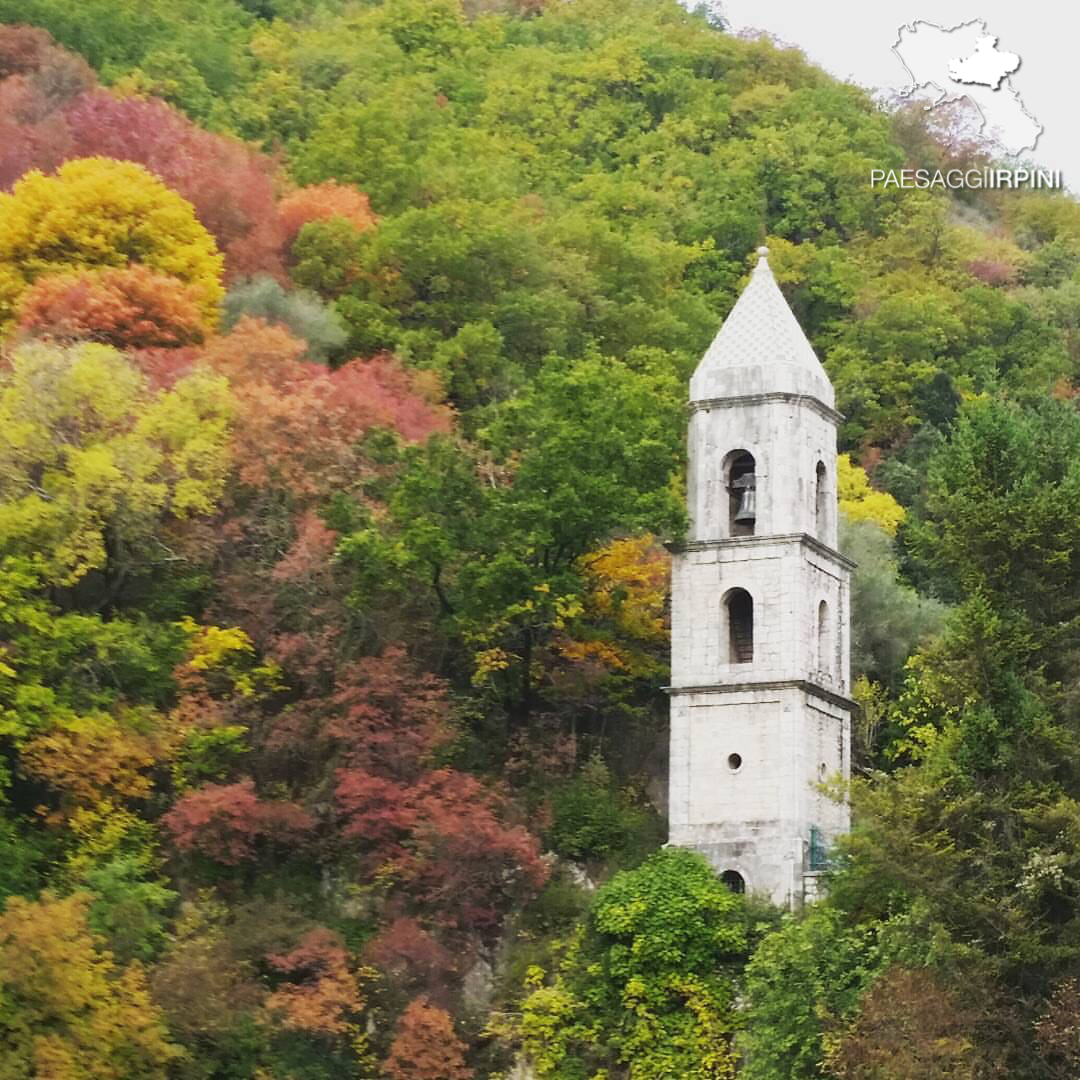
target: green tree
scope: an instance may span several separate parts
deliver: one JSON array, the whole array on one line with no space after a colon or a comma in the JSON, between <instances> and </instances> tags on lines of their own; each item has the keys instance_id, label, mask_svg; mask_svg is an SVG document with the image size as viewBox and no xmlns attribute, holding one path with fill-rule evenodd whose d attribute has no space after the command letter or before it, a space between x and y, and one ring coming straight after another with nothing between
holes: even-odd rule
<instances>
[{"instance_id":1,"label":"green tree","mask_svg":"<svg viewBox=\"0 0 1080 1080\"><path fill-rule=\"evenodd\" d=\"M474 649L472 668L478 683L492 682L515 710L528 713L536 691L534 667L552 633L580 613L585 588L578 560L614 533L647 529L678 536L685 518L675 484L681 449L681 411L674 379L630 370L614 361L594 357L573 365L553 358L527 391L501 406L478 436L489 452L482 455L438 438L408 454L404 472L390 500L393 529L384 535L368 529L344 539L341 550L358 572L357 604L367 603L393 567L402 582L417 581L433 589L446 628Z\"/></svg>"},{"instance_id":2,"label":"green tree","mask_svg":"<svg viewBox=\"0 0 1080 1080\"><path fill-rule=\"evenodd\" d=\"M746 1058L741 1073L748 1080L820 1080L825 1053L825 1040L830 1024L849 1014L881 964L873 927L852 925L845 913L826 903L801 919L788 918L781 928L765 937L746 967L747 1012L742 1020L739 1044Z\"/></svg>"},{"instance_id":3,"label":"green tree","mask_svg":"<svg viewBox=\"0 0 1080 1080\"><path fill-rule=\"evenodd\" d=\"M944 607L939 601L921 595L901 580L893 542L884 530L869 521L851 522L841 517L840 549L856 563L851 586L851 661L853 673L890 685L899 680L904 663L917 646L942 627Z\"/></svg>"},{"instance_id":4,"label":"green tree","mask_svg":"<svg viewBox=\"0 0 1080 1080\"><path fill-rule=\"evenodd\" d=\"M655 854L636 870L622 871L596 893L583 935L569 943L551 981L537 968L529 973L531 990L523 1005L520 1035L539 1076L569 1080L597 1074L598 1070L622 1070L638 1080L659 1080L666 1076L722 1079L736 1075L733 1049L735 976L749 946L748 921L742 901L723 885L700 855L672 848Z\"/></svg>"},{"instance_id":5,"label":"green tree","mask_svg":"<svg viewBox=\"0 0 1080 1080\"><path fill-rule=\"evenodd\" d=\"M1080 415L1072 405L1050 399L1024 406L996 399L980 399L965 406L958 416L952 437L929 461L924 507L911 524L907 539L917 558L924 564L941 594L948 599L983 598L1001 618L1015 619L1033 635L1032 647L1053 650L1040 658L1044 661L1076 646L1080 619L1080 512Z\"/></svg>"},{"instance_id":6,"label":"green tree","mask_svg":"<svg viewBox=\"0 0 1080 1080\"><path fill-rule=\"evenodd\" d=\"M6 553L31 556L50 585L73 586L93 570L105 575L107 600L113 601L130 572L153 561L152 542L162 524L210 512L223 488L227 463L228 389L224 379L201 372L193 373L168 390L152 391L147 379L129 359L107 346L86 344L65 349L42 345L21 348L0 376L0 540Z\"/></svg>"}]
</instances>

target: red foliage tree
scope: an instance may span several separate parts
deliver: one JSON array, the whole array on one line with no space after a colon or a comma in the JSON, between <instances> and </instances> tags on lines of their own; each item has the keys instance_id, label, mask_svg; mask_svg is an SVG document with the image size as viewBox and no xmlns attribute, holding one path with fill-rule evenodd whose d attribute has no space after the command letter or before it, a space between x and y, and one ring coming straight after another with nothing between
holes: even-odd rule
<instances>
[{"instance_id":1,"label":"red foliage tree","mask_svg":"<svg viewBox=\"0 0 1080 1080\"><path fill-rule=\"evenodd\" d=\"M445 1011L432 1005L426 998L418 998L408 1005L399 1021L390 1051L383 1063L383 1070L390 1080L470 1080L475 1072L465 1064L466 1045L456 1036L451 1018Z\"/></svg>"},{"instance_id":2,"label":"red foliage tree","mask_svg":"<svg viewBox=\"0 0 1080 1080\"><path fill-rule=\"evenodd\" d=\"M22 75L13 75L0 82L0 188L9 189L28 169L37 168L49 173L65 160L74 156L72 139L67 125L60 114L52 111L48 100L32 78Z\"/></svg>"},{"instance_id":3,"label":"red foliage tree","mask_svg":"<svg viewBox=\"0 0 1080 1080\"><path fill-rule=\"evenodd\" d=\"M494 927L511 903L523 899L544 883L549 868L539 855L537 841L523 827L505 824L509 806L472 776L449 769L433 770L414 783L393 780L356 768L338 770L335 794L343 840L352 841L363 863L371 869L392 865L412 898L437 913L440 923L450 929Z\"/></svg>"},{"instance_id":4,"label":"red foliage tree","mask_svg":"<svg viewBox=\"0 0 1080 1080\"><path fill-rule=\"evenodd\" d=\"M341 761L351 767L374 771L400 780L412 780L422 774L432 755L453 733L448 686L434 674L415 672L401 646L389 646L381 656L364 658L339 673L337 690L329 700L321 737L332 741L339 750Z\"/></svg>"},{"instance_id":5,"label":"red foliage tree","mask_svg":"<svg viewBox=\"0 0 1080 1080\"><path fill-rule=\"evenodd\" d=\"M411 879L411 890L449 926L494 928L505 910L532 895L546 880L550 869L541 857L537 840L523 826L507 824L512 809L504 797L489 790L474 777L448 768L432 772L419 786L415 802L419 821L412 837L416 858Z\"/></svg>"},{"instance_id":6,"label":"red foliage tree","mask_svg":"<svg viewBox=\"0 0 1080 1080\"><path fill-rule=\"evenodd\" d=\"M66 342L83 339L102 342L122 349L167 348L202 343L207 331L197 290L183 282L140 265L42 277L22 295L18 311L18 328L23 334Z\"/></svg>"},{"instance_id":7,"label":"red foliage tree","mask_svg":"<svg viewBox=\"0 0 1080 1080\"><path fill-rule=\"evenodd\" d=\"M414 386L413 377L390 358L353 361L336 370L301 360L305 346L282 328L249 318L240 320L229 335L211 341L200 359L230 380L235 406L232 428L234 470L219 535L222 570L214 615L229 624L241 624L260 648L298 675L329 678L337 642L350 620L342 605L348 589L332 559L337 537L319 521L317 512L332 493L350 494L370 506L364 487L392 467L374 460L365 447L365 435L375 426L392 429L406 439L419 439L450 427L450 411L428 401ZM172 378L176 372L157 354L144 358L156 368L157 377Z\"/></svg>"},{"instance_id":8,"label":"red foliage tree","mask_svg":"<svg viewBox=\"0 0 1080 1080\"><path fill-rule=\"evenodd\" d=\"M201 349L197 346L184 346L180 347L156 347L133 350L135 360L154 388L171 388L179 378L191 371L201 357Z\"/></svg>"},{"instance_id":9,"label":"red foliage tree","mask_svg":"<svg viewBox=\"0 0 1080 1080\"><path fill-rule=\"evenodd\" d=\"M260 844L267 842L287 843L304 835L313 828L314 822L302 808L292 802L264 800L255 793L253 780L247 778L237 783L228 785L210 785L185 793L162 818L176 849L183 853L198 853L226 865L235 865L255 858Z\"/></svg>"},{"instance_id":10,"label":"red foliage tree","mask_svg":"<svg viewBox=\"0 0 1080 1080\"><path fill-rule=\"evenodd\" d=\"M509 801L470 775L448 768L437 768L437 754L455 731L449 689L442 679L417 671L401 647L388 647L381 655L338 668L334 690L322 697L312 696L276 717L265 748L286 763L295 777L298 758L308 768L312 787L322 791L328 774L333 777L335 825L340 846L367 872L391 868L400 887L399 900L419 911L434 912L445 929L492 928L511 905L542 885L548 872L534 837L514 820Z\"/></svg>"},{"instance_id":11,"label":"red foliage tree","mask_svg":"<svg viewBox=\"0 0 1080 1080\"><path fill-rule=\"evenodd\" d=\"M23 75L33 72L41 66L48 51L55 48L51 35L43 29L27 25L0 25L0 79L5 79L13 75Z\"/></svg>"},{"instance_id":12,"label":"red foliage tree","mask_svg":"<svg viewBox=\"0 0 1080 1080\"><path fill-rule=\"evenodd\" d=\"M283 235L276 204L276 162L235 139L204 131L160 99L118 98L98 88L79 96L63 111L74 145L74 156L100 155L140 163L192 203L201 222L214 236L225 257L228 277L243 277L262 272L283 278L281 255Z\"/></svg>"},{"instance_id":13,"label":"red foliage tree","mask_svg":"<svg viewBox=\"0 0 1080 1080\"><path fill-rule=\"evenodd\" d=\"M366 944L364 951L364 959L379 969L381 973L404 985L431 988L446 984L449 977L457 971L459 966L451 952L441 944L414 918L406 916L396 917Z\"/></svg>"},{"instance_id":14,"label":"red foliage tree","mask_svg":"<svg viewBox=\"0 0 1080 1080\"><path fill-rule=\"evenodd\" d=\"M80 57L57 45L50 34L42 28L23 24L13 25L0 25L0 80L15 75L38 76L40 87L44 92L66 83L69 97L93 85L95 78L92 68Z\"/></svg>"},{"instance_id":15,"label":"red foliage tree","mask_svg":"<svg viewBox=\"0 0 1080 1080\"><path fill-rule=\"evenodd\" d=\"M285 236L277 208L277 161L235 139L204 131L166 103L153 98L119 97L96 86L96 77L85 61L55 44L45 31L22 27L0 27L0 186L8 188L30 167L50 172L69 158L103 156L140 163L192 203L200 220L214 236L225 255L229 277L249 276L262 272L284 279L282 255Z\"/></svg>"},{"instance_id":16,"label":"red foliage tree","mask_svg":"<svg viewBox=\"0 0 1080 1080\"><path fill-rule=\"evenodd\" d=\"M363 231L373 226L378 219L371 209L367 195L354 188L332 181L301 188L284 197L278 205L286 248L290 245L303 225L314 221L342 218L359 231Z\"/></svg>"},{"instance_id":17,"label":"red foliage tree","mask_svg":"<svg viewBox=\"0 0 1080 1080\"><path fill-rule=\"evenodd\" d=\"M238 401L235 454L239 481L248 488L283 488L296 497L312 496L353 483L365 466L356 444L370 428L383 425L414 441L449 428L450 415L447 409L434 406L414 391L411 377L392 359L355 360L335 370L300 360L306 348L282 327L244 317L229 335L212 341L203 356L206 363L228 377Z\"/></svg>"}]
</instances>

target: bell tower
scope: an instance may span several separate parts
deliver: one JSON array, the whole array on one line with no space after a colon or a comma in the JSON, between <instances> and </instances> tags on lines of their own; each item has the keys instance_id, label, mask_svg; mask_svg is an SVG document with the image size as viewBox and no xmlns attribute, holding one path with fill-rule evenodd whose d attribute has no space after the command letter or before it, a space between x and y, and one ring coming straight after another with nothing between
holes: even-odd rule
<instances>
[{"instance_id":1,"label":"bell tower","mask_svg":"<svg viewBox=\"0 0 1080 1080\"><path fill-rule=\"evenodd\" d=\"M771 274L765 248L758 248L759 260L750 280L696 370L690 384L688 459L689 535L672 562L671 727L669 793L670 844L699 850L734 890L756 892L787 908L815 897L828 845L849 826L848 808L817 790L821 781L850 775L849 575L853 564L837 551L836 434L839 421L832 385Z\"/></svg>"}]
</instances>

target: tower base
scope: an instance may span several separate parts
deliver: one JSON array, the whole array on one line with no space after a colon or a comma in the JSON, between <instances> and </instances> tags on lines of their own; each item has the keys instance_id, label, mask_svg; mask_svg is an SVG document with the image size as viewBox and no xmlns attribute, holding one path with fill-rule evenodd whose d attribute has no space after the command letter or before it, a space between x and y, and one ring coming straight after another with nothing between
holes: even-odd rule
<instances>
[{"instance_id":1,"label":"tower base","mask_svg":"<svg viewBox=\"0 0 1080 1080\"><path fill-rule=\"evenodd\" d=\"M760 895L783 908L794 909L819 895L824 852L835 837L849 829L848 805L832 800L821 788L821 783L850 772L850 703L843 697L803 682L672 689L669 812L669 844L699 851L732 888Z\"/></svg>"}]
</instances>

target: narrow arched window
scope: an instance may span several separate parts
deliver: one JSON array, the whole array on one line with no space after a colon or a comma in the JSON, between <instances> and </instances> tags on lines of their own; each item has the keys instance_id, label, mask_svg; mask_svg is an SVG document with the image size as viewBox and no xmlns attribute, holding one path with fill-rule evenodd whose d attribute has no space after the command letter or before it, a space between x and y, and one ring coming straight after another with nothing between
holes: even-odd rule
<instances>
[{"instance_id":1,"label":"narrow arched window","mask_svg":"<svg viewBox=\"0 0 1080 1080\"><path fill-rule=\"evenodd\" d=\"M725 471L725 484L728 492L729 510L729 536L753 535L755 531L756 515L756 466L754 456L743 450L736 450L727 456Z\"/></svg>"},{"instance_id":2,"label":"narrow arched window","mask_svg":"<svg viewBox=\"0 0 1080 1080\"><path fill-rule=\"evenodd\" d=\"M754 649L754 622L753 599L745 589L736 588L729 591L724 598L727 618L728 640L728 662L740 664L752 662Z\"/></svg>"},{"instance_id":3,"label":"narrow arched window","mask_svg":"<svg viewBox=\"0 0 1080 1080\"><path fill-rule=\"evenodd\" d=\"M828 517L827 490L827 477L825 464L820 460L816 467L815 502L815 535L820 539L825 538Z\"/></svg>"},{"instance_id":4,"label":"narrow arched window","mask_svg":"<svg viewBox=\"0 0 1080 1080\"><path fill-rule=\"evenodd\" d=\"M831 637L827 602L822 600L818 607L817 633L818 655L817 666L819 671L825 673L831 673Z\"/></svg>"}]
</instances>

